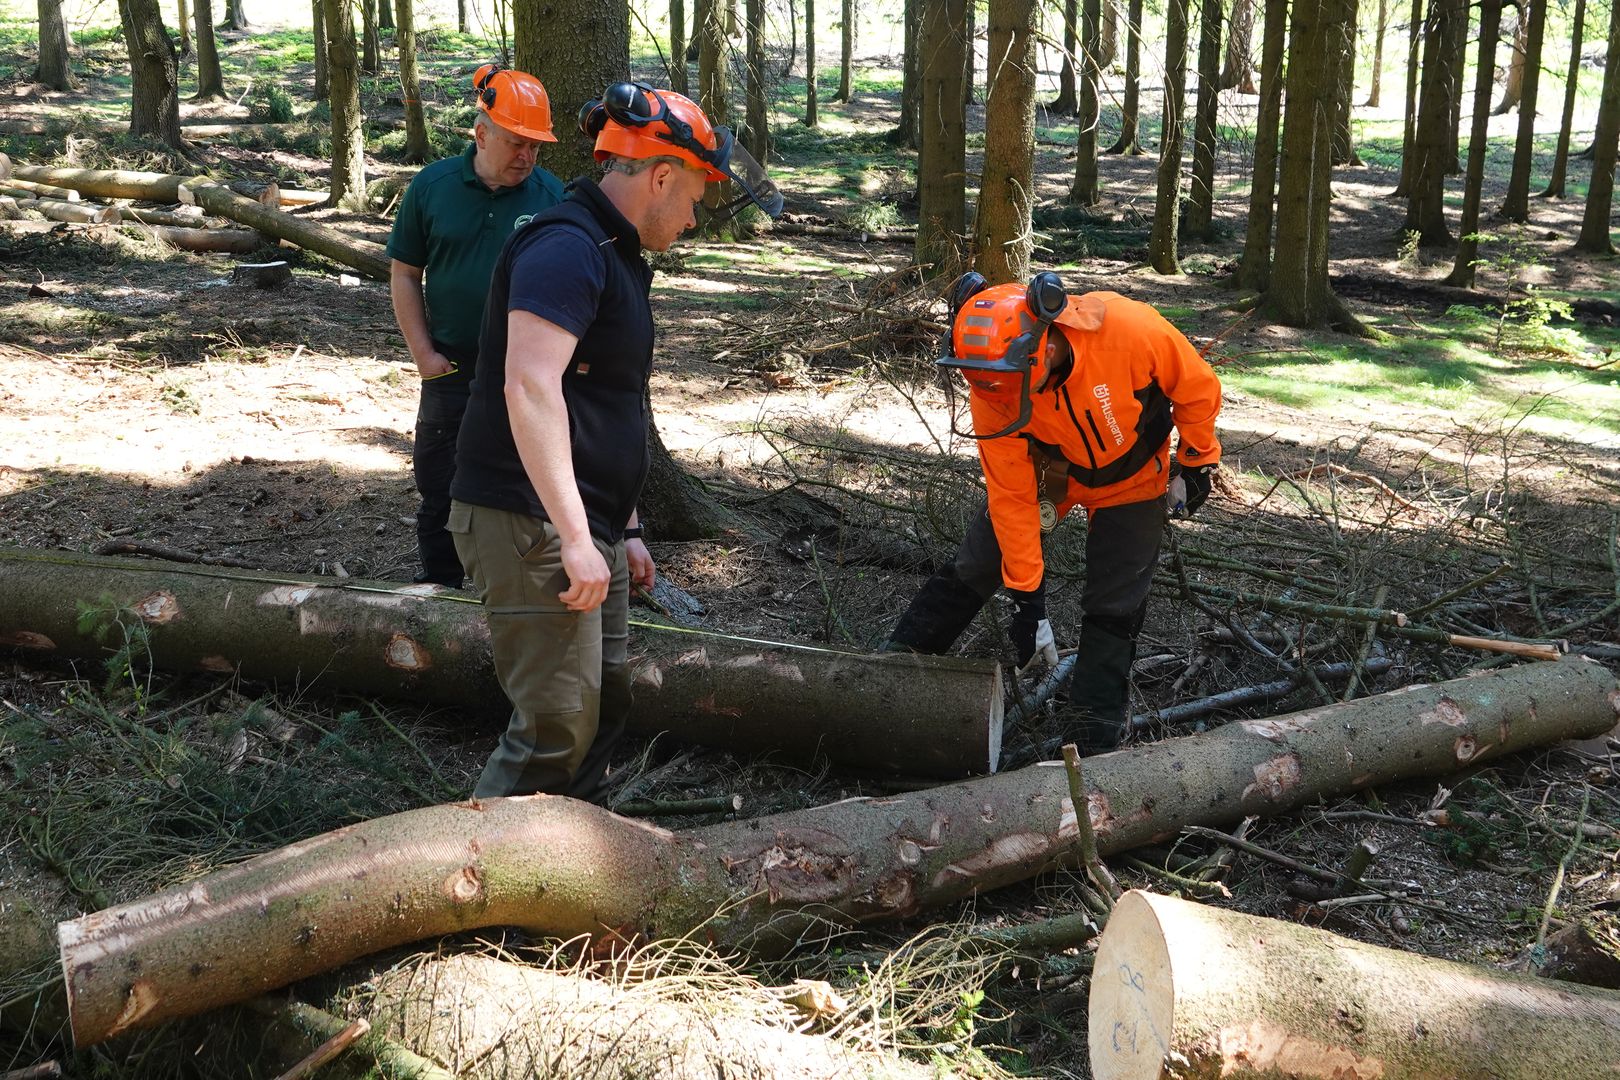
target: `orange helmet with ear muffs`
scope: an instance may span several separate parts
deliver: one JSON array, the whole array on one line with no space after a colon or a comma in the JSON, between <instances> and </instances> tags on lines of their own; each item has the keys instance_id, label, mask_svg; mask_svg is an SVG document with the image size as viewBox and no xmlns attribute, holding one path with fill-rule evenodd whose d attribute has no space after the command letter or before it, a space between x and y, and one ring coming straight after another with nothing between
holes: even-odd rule
<instances>
[{"instance_id":1,"label":"orange helmet with ear muffs","mask_svg":"<svg viewBox=\"0 0 1620 1080\"><path fill-rule=\"evenodd\" d=\"M710 182L735 181L743 195L710 213L710 221L724 220L751 201L772 219L781 214L784 198L761 166L736 141L729 128L713 125L699 105L677 92L656 89L644 83L622 82L608 87L602 98L586 102L578 113L581 132L595 140L594 157L598 162L617 156L633 159L672 156L703 172Z\"/></svg>"},{"instance_id":2,"label":"orange helmet with ear muffs","mask_svg":"<svg viewBox=\"0 0 1620 1080\"><path fill-rule=\"evenodd\" d=\"M953 286L953 301L956 305L951 334L951 354L936 361L940 366L959 369L976 395L1010 398L1019 402L1019 417L1007 427L991 435L972 435L981 440L1011 434L1027 424L1032 411L1031 388L1042 385L1048 374L1048 344L1052 323L1064 316L1069 299L1056 273L1042 270L1025 285L1010 283L991 287L976 272L966 275Z\"/></svg>"},{"instance_id":3,"label":"orange helmet with ear muffs","mask_svg":"<svg viewBox=\"0 0 1620 1080\"><path fill-rule=\"evenodd\" d=\"M486 64L477 69L472 79L478 94L478 108L500 127L518 136L536 141L553 142L558 141L552 131L552 114L548 94L538 79L526 73L501 69L497 64Z\"/></svg>"}]
</instances>

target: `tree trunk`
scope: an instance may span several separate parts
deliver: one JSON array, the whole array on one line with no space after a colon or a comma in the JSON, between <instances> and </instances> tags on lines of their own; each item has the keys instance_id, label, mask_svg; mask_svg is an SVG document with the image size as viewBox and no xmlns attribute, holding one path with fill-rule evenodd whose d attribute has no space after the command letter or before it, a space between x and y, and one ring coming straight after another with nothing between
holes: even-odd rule
<instances>
[{"instance_id":1,"label":"tree trunk","mask_svg":"<svg viewBox=\"0 0 1620 1080\"><path fill-rule=\"evenodd\" d=\"M212 0L194 0L193 8L196 28L196 49L198 89L191 101L202 102L223 99L225 95L221 66L219 61L212 12Z\"/></svg>"},{"instance_id":2,"label":"tree trunk","mask_svg":"<svg viewBox=\"0 0 1620 1080\"><path fill-rule=\"evenodd\" d=\"M1480 26L1473 115L1457 254L1453 270L1444 284L1471 289L1475 283L1480 210L1488 136L1491 92L1494 84L1496 48L1500 30L1501 0L1480 0Z\"/></svg>"},{"instance_id":3,"label":"tree trunk","mask_svg":"<svg viewBox=\"0 0 1620 1080\"><path fill-rule=\"evenodd\" d=\"M1093 970L1120 976L1093 979L1088 1003L1091 1074L1098 1080L1189 1080L1196 1077L1382 1077L1421 1080L1461 1077L1525 1080L1608 1076L1620 1058L1620 994L1366 944L1306 926L1133 890L1116 903L1100 941Z\"/></svg>"},{"instance_id":4,"label":"tree trunk","mask_svg":"<svg viewBox=\"0 0 1620 1080\"><path fill-rule=\"evenodd\" d=\"M921 62L919 103L918 220L915 260L935 276L957 273L961 268L966 221L965 111L962 84L967 0L932 0L922 5L922 23L917 37Z\"/></svg>"},{"instance_id":5,"label":"tree trunk","mask_svg":"<svg viewBox=\"0 0 1620 1080\"><path fill-rule=\"evenodd\" d=\"M1047 107L1048 112L1066 116L1076 113L1079 107L1077 94L1075 61L1079 54L1079 0L1062 0L1062 44L1063 52L1059 74L1059 94Z\"/></svg>"},{"instance_id":6,"label":"tree trunk","mask_svg":"<svg viewBox=\"0 0 1620 1080\"><path fill-rule=\"evenodd\" d=\"M118 0L132 71L132 97L130 135L135 138L156 138L170 147L181 148L184 144L179 124L178 63L173 45L164 26L157 0Z\"/></svg>"},{"instance_id":7,"label":"tree trunk","mask_svg":"<svg viewBox=\"0 0 1620 1080\"><path fill-rule=\"evenodd\" d=\"M250 24L245 11L244 0L226 0L226 15L223 28L235 31L241 31L250 29Z\"/></svg>"},{"instance_id":8,"label":"tree trunk","mask_svg":"<svg viewBox=\"0 0 1620 1080\"><path fill-rule=\"evenodd\" d=\"M680 937L697 931L716 948L766 954L789 947L811 927L905 917L1034 876L1074 858L1076 819L1063 764L1051 761L1019 771L884 799L852 799L818 808L674 833L617 817L593 805L561 797L531 796L431 807L367 821L208 874L172 890L62 924L58 933L76 1046L83 1048L119 1033L249 998L372 952L435 935L501 924L565 938L580 934L633 941ZM1615 725L1620 689L1613 674L1595 662L1568 660L1523 666L1265 720L1233 722L1214 731L1104 755L1086 762L1087 810L1101 855L1128 850L1196 824L1219 825L1253 814L1273 814L1379 783L1439 775L1556 740L1602 735ZM1212 963L1231 950L1206 950Z\"/></svg>"},{"instance_id":9,"label":"tree trunk","mask_svg":"<svg viewBox=\"0 0 1620 1080\"><path fill-rule=\"evenodd\" d=\"M1088 208L1101 202L1098 164L1098 129L1100 121L1099 70L1097 61L1101 10L1100 0L1084 0L1080 60L1080 97L1077 111L1078 131L1075 178L1068 202Z\"/></svg>"},{"instance_id":10,"label":"tree trunk","mask_svg":"<svg viewBox=\"0 0 1620 1080\"><path fill-rule=\"evenodd\" d=\"M457 20L457 24L458 32L464 34L469 32L468 7L467 0L456 0Z\"/></svg>"},{"instance_id":11,"label":"tree trunk","mask_svg":"<svg viewBox=\"0 0 1620 1080\"><path fill-rule=\"evenodd\" d=\"M316 101L328 100L330 95L329 69L328 65L323 0L311 0L314 49L313 96Z\"/></svg>"},{"instance_id":12,"label":"tree trunk","mask_svg":"<svg viewBox=\"0 0 1620 1080\"><path fill-rule=\"evenodd\" d=\"M1106 153L1138 156L1144 153L1139 143L1139 119L1141 31L1144 0L1129 0L1127 24L1125 83L1121 114L1121 132L1116 142Z\"/></svg>"},{"instance_id":13,"label":"tree trunk","mask_svg":"<svg viewBox=\"0 0 1620 1080\"><path fill-rule=\"evenodd\" d=\"M1536 4L1531 0L1521 0L1516 6L1517 14L1503 99L1491 115L1503 115L1522 105L1526 75L1529 28L1525 6L1544 7L1545 3Z\"/></svg>"},{"instance_id":14,"label":"tree trunk","mask_svg":"<svg viewBox=\"0 0 1620 1080\"><path fill-rule=\"evenodd\" d=\"M1203 0L1200 18L1200 35L1191 188L1186 227L1187 235L1202 240L1211 239L1213 227L1213 191L1216 153L1219 68L1221 59L1221 0Z\"/></svg>"},{"instance_id":15,"label":"tree trunk","mask_svg":"<svg viewBox=\"0 0 1620 1080\"><path fill-rule=\"evenodd\" d=\"M481 607L459 598L390 583L261 573L9 548L0 559L9 572L0 599L0 644L27 648L56 659L101 658L108 652L92 632L78 632L75 605L109 600L145 622L152 664L175 671L223 672L290 685L440 703L497 715L509 708L497 681ZM631 730L648 738L666 730L685 740L747 752L780 752L806 762L822 756L875 772L953 778L995 771L1000 746L1002 695L998 665L993 661L901 654L866 655L801 644L784 644L636 623L630 650L636 701Z\"/></svg>"},{"instance_id":16,"label":"tree trunk","mask_svg":"<svg viewBox=\"0 0 1620 1080\"><path fill-rule=\"evenodd\" d=\"M1408 207L1404 230L1419 233L1419 244L1424 247L1446 246L1451 241L1444 214L1444 178L1453 159L1450 138L1450 117L1459 89L1453 79L1450 58L1458 42L1465 42L1469 8L1466 0L1432 0L1425 28L1420 98L1412 149L1407 165L1412 174L1407 190Z\"/></svg>"},{"instance_id":17,"label":"tree trunk","mask_svg":"<svg viewBox=\"0 0 1620 1080\"><path fill-rule=\"evenodd\" d=\"M671 89L684 95L689 94L688 65L686 57L688 44L686 36L686 9L685 0L670 0L669 11L670 27L669 31L670 85Z\"/></svg>"},{"instance_id":18,"label":"tree trunk","mask_svg":"<svg viewBox=\"0 0 1620 1080\"><path fill-rule=\"evenodd\" d=\"M1240 288L1262 293L1269 287L1271 264L1271 235L1274 212L1283 73L1282 67L1287 35L1288 0L1265 0L1260 95L1256 129L1254 166L1245 244L1238 274Z\"/></svg>"},{"instance_id":19,"label":"tree trunk","mask_svg":"<svg viewBox=\"0 0 1620 1080\"><path fill-rule=\"evenodd\" d=\"M1378 0L1376 27L1373 43L1373 55L1371 71L1371 83L1369 95L1364 105L1368 108L1378 108L1381 102L1381 85L1384 49L1384 40L1387 33L1388 0Z\"/></svg>"},{"instance_id":20,"label":"tree trunk","mask_svg":"<svg viewBox=\"0 0 1620 1080\"><path fill-rule=\"evenodd\" d=\"M329 189L329 204L364 211L366 190L364 145L359 87L359 63L352 8L348 0L323 0L330 88L332 159Z\"/></svg>"},{"instance_id":21,"label":"tree trunk","mask_svg":"<svg viewBox=\"0 0 1620 1080\"><path fill-rule=\"evenodd\" d=\"M1263 310L1283 325L1313 327L1329 324L1352 330L1361 329L1333 293L1328 275L1331 192L1330 144L1334 122L1334 105L1340 89L1340 67L1345 61L1354 0L1294 0L1283 123L1274 261Z\"/></svg>"},{"instance_id":22,"label":"tree trunk","mask_svg":"<svg viewBox=\"0 0 1620 1080\"><path fill-rule=\"evenodd\" d=\"M188 5L187 0L177 0L177 27L180 37L179 53L182 57L192 55L193 50L191 28L191 17L188 12Z\"/></svg>"},{"instance_id":23,"label":"tree trunk","mask_svg":"<svg viewBox=\"0 0 1620 1080\"><path fill-rule=\"evenodd\" d=\"M1334 121L1330 164L1335 165L1359 166L1363 164L1356 151L1351 128L1355 66L1355 52L1358 10L1358 0L1350 0L1350 21L1345 42L1346 56L1339 68L1339 81L1334 106Z\"/></svg>"},{"instance_id":24,"label":"tree trunk","mask_svg":"<svg viewBox=\"0 0 1620 1080\"><path fill-rule=\"evenodd\" d=\"M903 32L902 81L899 118L896 127L889 132L889 140L895 145L912 149L920 149L918 128L922 57L918 41L922 14L923 0L904 0L902 7Z\"/></svg>"},{"instance_id":25,"label":"tree trunk","mask_svg":"<svg viewBox=\"0 0 1620 1080\"><path fill-rule=\"evenodd\" d=\"M1416 162L1416 126L1419 109L1419 60L1425 14L1425 0L1412 0L1409 40L1401 164L1401 172L1391 197L1410 197Z\"/></svg>"},{"instance_id":26,"label":"tree trunk","mask_svg":"<svg viewBox=\"0 0 1620 1080\"><path fill-rule=\"evenodd\" d=\"M650 470L642 493L640 506L646 521L651 522L656 536L671 541L688 541L714 538L724 530L727 518L725 511L699 482L682 470L664 444L654 419L650 428Z\"/></svg>"},{"instance_id":27,"label":"tree trunk","mask_svg":"<svg viewBox=\"0 0 1620 1080\"><path fill-rule=\"evenodd\" d=\"M394 9L391 0L378 0L378 25L380 30L392 30L396 29Z\"/></svg>"},{"instance_id":28,"label":"tree trunk","mask_svg":"<svg viewBox=\"0 0 1620 1080\"><path fill-rule=\"evenodd\" d=\"M19 178L73 189L92 197L137 199L163 203L183 202L203 207L208 213L233 220L278 239L287 240L380 280L389 280L389 262L380 245L353 238L336 229L284 213L232 192L229 188L203 179L156 173L88 170L17 165L13 172Z\"/></svg>"},{"instance_id":29,"label":"tree trunk","mask_svg":"<svg viewBox=\"0 0 1620 1080\"><path fill-rule=\"evenodd\" d=\"M362 18L362 53L360 70L364 75L375 76L380 72L380 41L377 24L377 0L361 0L360 7Z\"/></svg>"},{"instance_id":30,"label":"tree trunk","mask_svg":"<svg viewBox=\"0 0 1620 1080\"><path fill-rule=\"evenodd\" d=\"M420 94L416 52L416 33L414 27L414 0L397 0L397 16L396 39L399 58L399 75L405 112L406 134L405 158L409 163L424 164L430 159L431 151Z\"/></svg>"},{"instance_id":31,"label":"tree trunk","mask_svg":"<svg viewBox=\"0 0 1620 1080\"><path fill-rule=\"evenodd\" d=\"M1581 67L1580 63L1587 0L1576 0L1575 11L1571 21L1571 49L1560 128L1552 168L1547 186L1542 193L1543 197L1562 198L1565 194L1567 164L1569 158L1573 119Z\"/></svg>"},{"instance_id":32,"label":"tree trunk","mask_svg":"<svg viewBox=\"0 0 1620 1080\"><path fill-rule=\"evenodd\" d=\"M1254 0L1235 0L1225 51L1224 64L1218 85L1221 90L1237 89L1240 94L1255 95L1257 91L1253 81L1252 44L1254 13Z\"/></svg>"},{"instance_id":33,"label":"tree trunk","mask_svg":"<svg viewBox=\"0 0 1620 1080\"><path fill-rule=\"evenodd\" d=\"M629 79L629 0L579 0L575 3L555 4L539 0L516 0L513 6L515 69L533 74L545 86L559 120L556 142L540 144L537 162L562 180L598 173L590 140L569 135L571 113L583 102L600 96L606 87Z\"/></svg>"},{"instance_id":34,"label":"tree trunk","mask_svg":"<svg viewBox=\"0 0 1620 1080\"><path fill-rule=\"evenodd\" d=\"M1118 9L1114 0L1107 0L1102 6L1100 20L1100 30L1095 50L1095 62L1099 71L1107 71L1116 60L1118 52Z\"/></svg>"},{"instance_id":35,"label":"tree trunk","mask_svg":"<svg viewBox=\"0 0 1620 1080\"><path fill-rule=\"evenodd\" d=\"M699 51L698 103L714 124L728 124L727 43L724 28L724 9L720 0L706 0L699 8L700 23L695 29ZM648 490L662 491L663 487L658 472L668 461L667 450L660 454L661 440L655 436L653 443L653 465L655 472L649 476ZM705 198L705 206L714 209L730 199L732 184L709 184ZM735 235L728 224L725 228L727 235Z\"/></svg>"},{"instance_id":36,"label":"tree trunk","mask_svg":"<svg viewBox=\"0 0 1620 1080\"><path fill-rule=\"evenodd\" d=\"M964 93L964 108L969 107L975 103L977 11L977 0L968 0L966 8L966 47L964 57L963 89Z\"/></svg>"},{"instance_id":37,"label":"tree trunk","mask_svg":"<svg viewBox=\"0 0 1620 1080\"><path fill-rule=\"evenodd\" d=\"M745 111L748 138L745 144L756 161L763 165L767 163L770 138L765 82L764 57L764 0L746 0L745 56L746 64Z\"/></svg>"},{"instance_id":38,"label":"tree trunk","mask_svg":"<svg viewBox=\"0 0 1620 1080\"><path fill-rule=\"evenodd\" d=\"M940 1071L879 1048L850 1049L846 1042L816 1032L792 1030L766 1019L717 1012L695 1017L692 1008L670 997L671 979L632 980L547 970L490 956L462 953L393 969L381 976L366 1011L375 1029L431 1061L477 1061L478 1075L514 1078L546 1077L699 1078L792 1076L796 1080L843 1080L880 1077L884 1080L937 1080ZM445 1001L466 1002L452 1024L444 1022ZM790 988L779 988L782 999L791 996Z\"/></svg>"},{"instance_id":39,"label":"tree trunk","mask_svg":"<svg viewBox=\"0 0 1620 1080\"><path fill-rule=\"evenodd\" d=\"M797 62L798 41L797 36L797 0L788 0L787 20L790 34L790 43L787 57L782 69L782 77L787 78L792 72Z\"/></svg>"},{"instance_id":40,"label":"tree trunk","mask_svg":"<svg viewBox=\"0 0 1620 1080\"><path fill-rule=\"evenodd\" d=\"M815 11L815 0L805 0L805 19L806 37L805 42L806 64L806 101L804 125L813 129L818 126L818 90L816 78L817 69Z\"/></svg>"},{"instance_id":41,"label":"tree trunk","mask_svg":"<svg viewBox=\"0 0 1620 1080\"><path fill-rule=\"evenodd\" d=\"M1150 236L1149 257L1154 270L1162 274L1179 274L1178 240L1180 205L1180 190L1188 27L1189 0L1166 0L1167 36L1160 153L1153 224Z\"/></svg>"},{"instance_id":42,"label":"tree trunk","mask_svg":"<svg viewBox=\"0 0 1620 1080\"><path fill-rule=\"evenodd\" d=\"M838 91L832 100L836 102L849 103L852 96L852 82L854 39L854 27L856 15L854 0L842 0L841 17L841 61Z\"/></svg>"},{"instance_id":43,"label":"tree trunk","mask_svg":"<svg viewBox=\"0 0 1620 1080\"><path fill-rule=\"evenodd\" d=\"M70 66L70 41L62 8L63 0L38 0L39 37L39 60L33 76L36 81L58 91L69 91L77 88Z\"/></svg>"},{"instance_id":44,"label":"tree trunk","mask_svg":"<svg viewBox=\"0 0 1620 1080\"><path fill-rule=\"evenodd\" d=\"M1460 28L1451 41L1448 65L1451 113L1447 133L1449 148L1445 163L1445 174L1459 173L1463 170L1460 147L1462 96L1466 66L1469 14L1473 2L1464 2Z\"/></svg>"},{"instance_id":45,"label":"tree trunk","mask_svg":"<svg viewBox=\"0 0 1620 1080\"><path fill-rule=\"evenodd\" d=\"M1604 254L1615 251L1610 234L1610 220L1618 139L1620 141L1620 2L1612 5L1603 81L1593 143L1592 173L1580 231L1575 246L1576 251Z\"/></svg>"},{"instance_id":46,"label":"tree trunk","mask_svg":"<svg viewBox=\"0 0 1620 1080\"><path fill-rule=\"evenodd\" d=\"M1032 250L1033 164L1035 129L1036 34L1039 15L1035 0L990 0L987 14L989 38L988 86L985 109L985 153L975 217L976 268L993 284L1028 280Z\"/></svg>"},{"instance_id":47,"label":"tree trunk","mask_svg":"<svg viewBox=\"0 0 1620 1080\"><path fill-rule=\"evenodd\" d=\"M1508 189L1501 212L1506 220L1523 223L1528 221L1529 190L1533 160L1534 127L1536 119L1548 0L1533 0L1529 16L1525 77L1523 82L1518 131Z\"/></svg>"}]
</instances>

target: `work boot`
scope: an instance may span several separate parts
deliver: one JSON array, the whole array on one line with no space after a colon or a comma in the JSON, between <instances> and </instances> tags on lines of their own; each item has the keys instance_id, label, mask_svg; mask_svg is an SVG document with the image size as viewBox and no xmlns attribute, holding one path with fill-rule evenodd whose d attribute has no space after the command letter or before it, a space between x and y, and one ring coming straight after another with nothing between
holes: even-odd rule
<instances>
[{"instance_id":1,"label":"work boot","mask_svg":"<svg viewBox=\"0 0 1620 1080\"><path fill-rule=\"evenodd\" d=\"M1119 636L1087 620L1083 625L1077 649L1077 656L1068 690L1069 707L1059 716L1065 727L1065 735L1071 738L1083 754L1092 755L1115 750L1125 733L1128 721L1129 679L1136 648L1134 639Z\"/></svg>"},{"instance_id":2,"label":"work boot","mask_svg":"<svg viewBox=\"0 0 1620 1080\"><path fill-rule=\"evenodd\" d=\"M942 654L948 651L985 603L985 599L961 581L948 568L929 577L879 651Z\"/></svg>"}]
</instances>

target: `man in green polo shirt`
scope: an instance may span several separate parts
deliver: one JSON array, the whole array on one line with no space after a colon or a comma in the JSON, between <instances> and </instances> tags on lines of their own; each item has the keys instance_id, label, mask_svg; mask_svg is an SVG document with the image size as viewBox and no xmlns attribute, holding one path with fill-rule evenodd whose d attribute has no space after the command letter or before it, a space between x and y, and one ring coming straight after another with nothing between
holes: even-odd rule
<instances>
[{"instance_id":1,"label":"man in green polo shirt","mask_svg":"<svg viewBox=\"0 0 1620 1080\"><path fill-rule=\"evenodd\" d=\"M416 518L420 571L413 580L460 588L465 574L446 526L458 430L466 408L492 270L508 236L538 213L561 202L564 187L552 173L535 166L538 143L553 141L550 101L540 81L529 75L485 65L474 74L479 109L471 143L462 155L428 165L413 179L402 200L388 244L392 308L423 383L413 450L413 471L421 502Z\"/></svg>"}]
</instances>

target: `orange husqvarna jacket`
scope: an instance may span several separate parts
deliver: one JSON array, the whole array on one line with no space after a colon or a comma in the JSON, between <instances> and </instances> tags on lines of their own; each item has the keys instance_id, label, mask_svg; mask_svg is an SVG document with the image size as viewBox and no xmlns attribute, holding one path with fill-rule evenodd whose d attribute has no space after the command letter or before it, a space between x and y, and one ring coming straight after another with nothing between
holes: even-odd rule
<instances>
[{"instance_id":1,"label":"orange husqvarna jacket","mask_svg":"<svg viewBox=\"0 0 1620 1080\"><path fill-rule=\"evenodd\" d=\"M1028 424L1011 435L978 443L992 522L1001 549L1003 585L1012 590L1037 589L1044 576L1036 456L1067 463L1068 481L1062 494L1048 490L1060 519L1077 505L1093 509L1153 499L1167 492L1171 428L1179 432L1178 459L1186 467L1218 463L1221 450L1213 427L1222 402L1219 379L1186 338L1151 306L1108 291L1070 297L1068 308L1053 325L1073 346L1073 368L1061 384L1031 394L1033 409ZM981 435L1001 430L1017 419L1020 403L1016 394L986 394L976 391L969 395L974 432Z\"/></svg>"}]
</instances>

